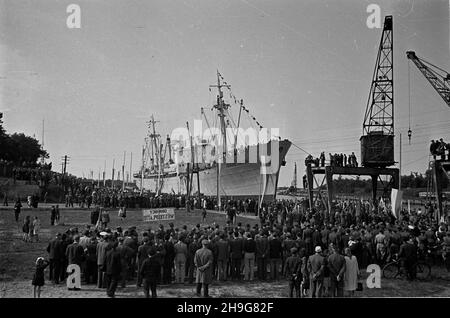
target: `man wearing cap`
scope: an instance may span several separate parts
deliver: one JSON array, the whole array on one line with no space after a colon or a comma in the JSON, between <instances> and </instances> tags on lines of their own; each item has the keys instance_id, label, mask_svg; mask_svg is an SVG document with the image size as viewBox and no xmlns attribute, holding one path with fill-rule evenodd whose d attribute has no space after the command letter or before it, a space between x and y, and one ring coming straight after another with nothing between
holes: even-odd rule
<instances>
[{"instance_id":1,"label":"man wearing cap","mask_svg":"<svg viewBox=\"0 0 450 318\"><path fill-rule=\"evenodd\" d=\"M413 241L412 235L408 240L405 240L403 244L400 246L400 250L398 255L402 265L406 269L407 275L408 280L414 280L416 277L416 266L415 266L417 262L417 248Z\"/></svg>"},{"instance_id":2,"label":"man wearing cap","mask_svg":"<svg viewBox=\"0 0 450 318\"><path fill-rule=\"evenodd\" d=\"M100 233L101 237L100 240L96 247L97 261L98 272L97 275L97 287L100 288L104 288L104 268L105 262L106 252L109 246L109 243L107 237L106 238L107 233L106 232L102 232Z\"/></svg>"},{"instance_id":3,"label":"man wearing cap","mask_svg":"<svg viewBox=\"0 0 450 318\"><path fill-rule=\"evenodd\" d=\"M118 243L117 242L112 243L112 248L109 249L106 254L105 263L106 270L105 270L107 281L107 293L108 297L115 298L115 293L118 283L119 278L121 273L121 261L119 252L117 250Z\"/></svg>"},{"instance_id":4,"label":"man wearing cap","mask_svg":"<svg viewBox=\"0 0 450 318\"><path fill-rule=\"evenodd\" d=\"M326 264L326 260L321 254L322 250L320 246L316 246L314 255L309 256L307 268L310 275L310 297L312 298L314 297L318 298L322 297L322 291L324 276L324 271Z\"/></svg>"},{"instance_id":5,"label":"man wearing cap","mask_svg":"<svg viewBox=\"0 0 450 318\"><path fill-rule=\"evenodd\" d=\"M330 274L330 291L331 297L343 297L344 278L344 274L346 269L346 262L344 257L339 252L338 248L332 244L330 244L329 249L331 253L328 257L327 262Z\"/></svg>"},{"instance_id":6,"label":"man wearing cap","mask_svg":"<svg viewBox=\"0 0 450 318\"><path fill-rule=\"evenodd\" d=\"M175 264L175 282L178 283L184 283L185 277L186 263L188 255L188 248L184 241L184 238L180 238L176 243L174 246L175 256L174 260Z\"/></svg>"},{"instance_id":7,"label":"man wearing cap","mask_svg":"<svg viewBox=\"0 0 450 318\"><path fill-rule=\"evenodd\" d=\"M289 297L293 299L293 292L295 287L296 294L296 298L300 298L300 283L302 280L302 272L301 274L302 264L301 259L298 255L296 246L290 249L291 256L287 258L285 263L284 270L285 276L289 283Z\"/></svg>"},{"instance_id":8,"label":"man wearing cap","mask_svg":"<svg viewBox=\"0 0 450 318\"><path fill-rule=\"evenodd\" d=\"M161 268L159 260L156 254L156 247L151 247L148 251L148 255L146 259L142 263L141 267L140 267L138 275L143 278L144 282L144 286L143 286L145 297L149 299L149 290L151 290L152 298L157 298L156 286L157 288L157 283L160 277L160 272Z\"/></svg>"},{"instance_id":9,"label":"man wearing cap","mask_svg":"<svg viewBox=\"0 0 450 318\"><path fill-rule=\"evenodd\" d=\"M200 296L202 287L204 292L204 297L209 297L209 285L212 281L212 274L213 256L212 251L207 248L209 241L207 240L202 240L202 248L196 251L194 259L194 263L197 270L196 274L197 292L197 296Z\"/></svg>"},{"instance_id":10,"label":"man wearing cap","mask_svg":"<svg viewBox=\"0 0 450 318\"><path fill-rule=\"evenodd\" d=\"M129 277L129 266L131 262L131 258L133 257L134 253L132 249L124 244L124 238L119 236L118 240L119 244L117 248L117 250L120 256L121 264L121 272L120 276L121 276L120 286L121 288L125 288L126 287L126 283Z\"/></svg>"},{"instance_id":11,"label":"man wearing cap","mask_svg":"<svg viewBox=\"0 0 450 318\"><path fill-rule=\"evenodd\" d=\"M147 235L143 239L143 243L138 249L137 256L138 270L137 287L141 287L142 285L142 277L139 273L141 272L140 269L144 260L148 257L148 254L151 247L150 241Z\"/></svg>"}]
</instances>

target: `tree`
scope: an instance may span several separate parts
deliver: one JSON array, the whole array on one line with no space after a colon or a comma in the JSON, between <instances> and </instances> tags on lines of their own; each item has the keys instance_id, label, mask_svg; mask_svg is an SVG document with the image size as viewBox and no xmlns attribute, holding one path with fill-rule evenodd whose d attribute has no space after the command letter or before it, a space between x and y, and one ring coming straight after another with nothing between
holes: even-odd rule
<instances>
[{"instance_id":1,"label":"tree","mask_svg":"<svg viewBox=\"0 0 450 318\"><path fill-rule=\"evenodd\" d=\"M49 157L48 153L42 148L38 140L32 137L26 135L22 133L15 133L10 136L6 134L2 127L0 130L0 148L2 151L0 154L0 159L11 161L16 165L21 165L25 163L27 165L35 165L38 159L42 156L45 158Z\"/></svg>"}]
</instances>

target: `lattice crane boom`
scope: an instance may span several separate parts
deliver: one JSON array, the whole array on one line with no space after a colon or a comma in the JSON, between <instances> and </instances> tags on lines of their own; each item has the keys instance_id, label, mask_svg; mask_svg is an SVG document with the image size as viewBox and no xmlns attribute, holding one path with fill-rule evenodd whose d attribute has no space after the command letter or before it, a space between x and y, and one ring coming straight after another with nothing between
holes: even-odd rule
<instances>
[{"instance_id":1,"label":"lattice crane boom","mask_svg":"<svg viewBox=\"0 0 450 318\"><path fill-rule=\"evenodd\" d=\"M389 135L394 133L394 108L393 69L393 25L392 16L386 16L385 18L383 31L378 51L371 87L364 117L363 130L363 134L369 134L375 131Z\"/></svg>"},{"instance_id":2,"label":"lattice crane boom","mask_svg":"<svg viewBox=\"0 0 450 318\"><path fill-rule=\"evenodd\" d=\"M444 70L428 62L421 58L417 57L414 51L406 51L407 58L411 60L425 77L428 81L443 99L446 104L450 107L450 74Z\"/></svg>"},{"instance_id":3,"label":"lattice crane boom","mask_svg":"<svg viewBox=\"0 0 450 318\"><path fill-rule=\"evenodd\" d=\"M363 135L360 139L361 145L361 164L365 167L374 167L381 168L390 166L394 164L394 91L393 68L393 20L392 16L386 16L384 22L383 30L377 56L363 122Z\"/></svg>"}]
</instances>

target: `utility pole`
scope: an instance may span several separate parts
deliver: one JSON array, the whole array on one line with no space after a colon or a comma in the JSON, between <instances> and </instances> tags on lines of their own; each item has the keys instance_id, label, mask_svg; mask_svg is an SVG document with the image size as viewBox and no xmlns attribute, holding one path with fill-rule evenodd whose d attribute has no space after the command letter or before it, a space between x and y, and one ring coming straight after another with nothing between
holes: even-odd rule
<instances>
[{"instance_id":1,"label":"utility pole","mask_svg":"<svg viewBox=\"0 0 450 318\"><path fill-rule=\"evenodd\" d=\"M42 141L41 148L43 151L44 147L44 118L42 121ZM43 165L45 163L45 159L43 155L41 157L41 164Z\"/></svg>"},{"instance_id":2,"label":"utility pole","mask_svg":"<svg viewBox=\"0 0 450 318\"><path fill-rule=\"evenodd\" d=\"M126 151L124 151L124 155L122 169L122 193L124 192L125 186L125 171L126 155Z\"/></svg>"},{"instance_id":3,"label":"utility pole","mask_svg":"<svg viewBox=\"0 0 450 318\"><path fill-rule=\"evenodd\" d=\"M64 184L64 181L66 173L68 161L70 158L66 155L62 157L62 183ZM64 192L66 192L66 187L64 186Z\"/></svg>"},{"instance_id":4,"label":"utility pole","mask_svg":"<svg viewBox=\"0 0 450 318\"><path fill-rule=\"evenodd\" d=\"M106 159L104 162L103 178L103 186L106 187Z\"/></svg>"},{"instance_id":5,"label":"utility pole","mask_svg":"<svg viewBox=\"0 0 450 318\"><path fill-rule=\"evenodd\" d=\"M400 147L399 162L399 192L401 189L401 175L402 159L402 135L401 133L399 134L400 140L400 144L399 149Z\"/></svg>"},{"instance_id":6,"label":"utility pole","mask_svg":"<svg viewBox=\"0 0 450 318\"><path fill-rule=\"evenodd\" d=\"M143 145L142 154L142 163L141 170L140 187L140 195L142 195L143 191L143 186L144 170L144 160L145 152L145 148Z\"/></svg>"},{"instance_id":7,"label":"utility pole","mask_svg":"<svg viewBox=\"0 0 450 318\"><path fill-rule=\"evenodd\" d=\"M63 168L62 171L63 177L66 173L66 171L69 157L66 155L63 157L62 158L63 162L62 163Z\"/></svg>"},{"instance_id":8,"label":"utility pole","mask_svg":"<svg viewBox=\"0 0 450 318\"><path fill-rule=\"evenodd\" d=\"M114 176L115 172L114 167L115 163L115 159L113 159L112 174L112 182L111 187L114 191Z\"/></svg>"},{"instance_id":9,"label":"utility pole","mask_svg":"<svg viewBox=\"0 0 450 318\"><path fill-rule=\"evenodd\" d=\"M130 154L130 164L129 179L129 183L132 183L133 178L132 171L132 151Z\"/></svg>"}]
</instances>

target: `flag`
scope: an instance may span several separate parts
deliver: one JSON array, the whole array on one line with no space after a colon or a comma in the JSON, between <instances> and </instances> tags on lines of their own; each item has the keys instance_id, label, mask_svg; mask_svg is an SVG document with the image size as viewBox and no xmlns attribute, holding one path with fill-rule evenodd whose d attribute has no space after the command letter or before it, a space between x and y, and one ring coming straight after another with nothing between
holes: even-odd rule
<instances>
[{"instance_id":1,"label":"flag","mask_svg":"<svg viewBox=\"0 0 450 318\"><path fill-rule=\"evenodd\" d=\"M392 212L394 216L398 219L400 214L402 198L402 191L393 188L391 192L391 202Z\"/></svg>"}]
</instances>

